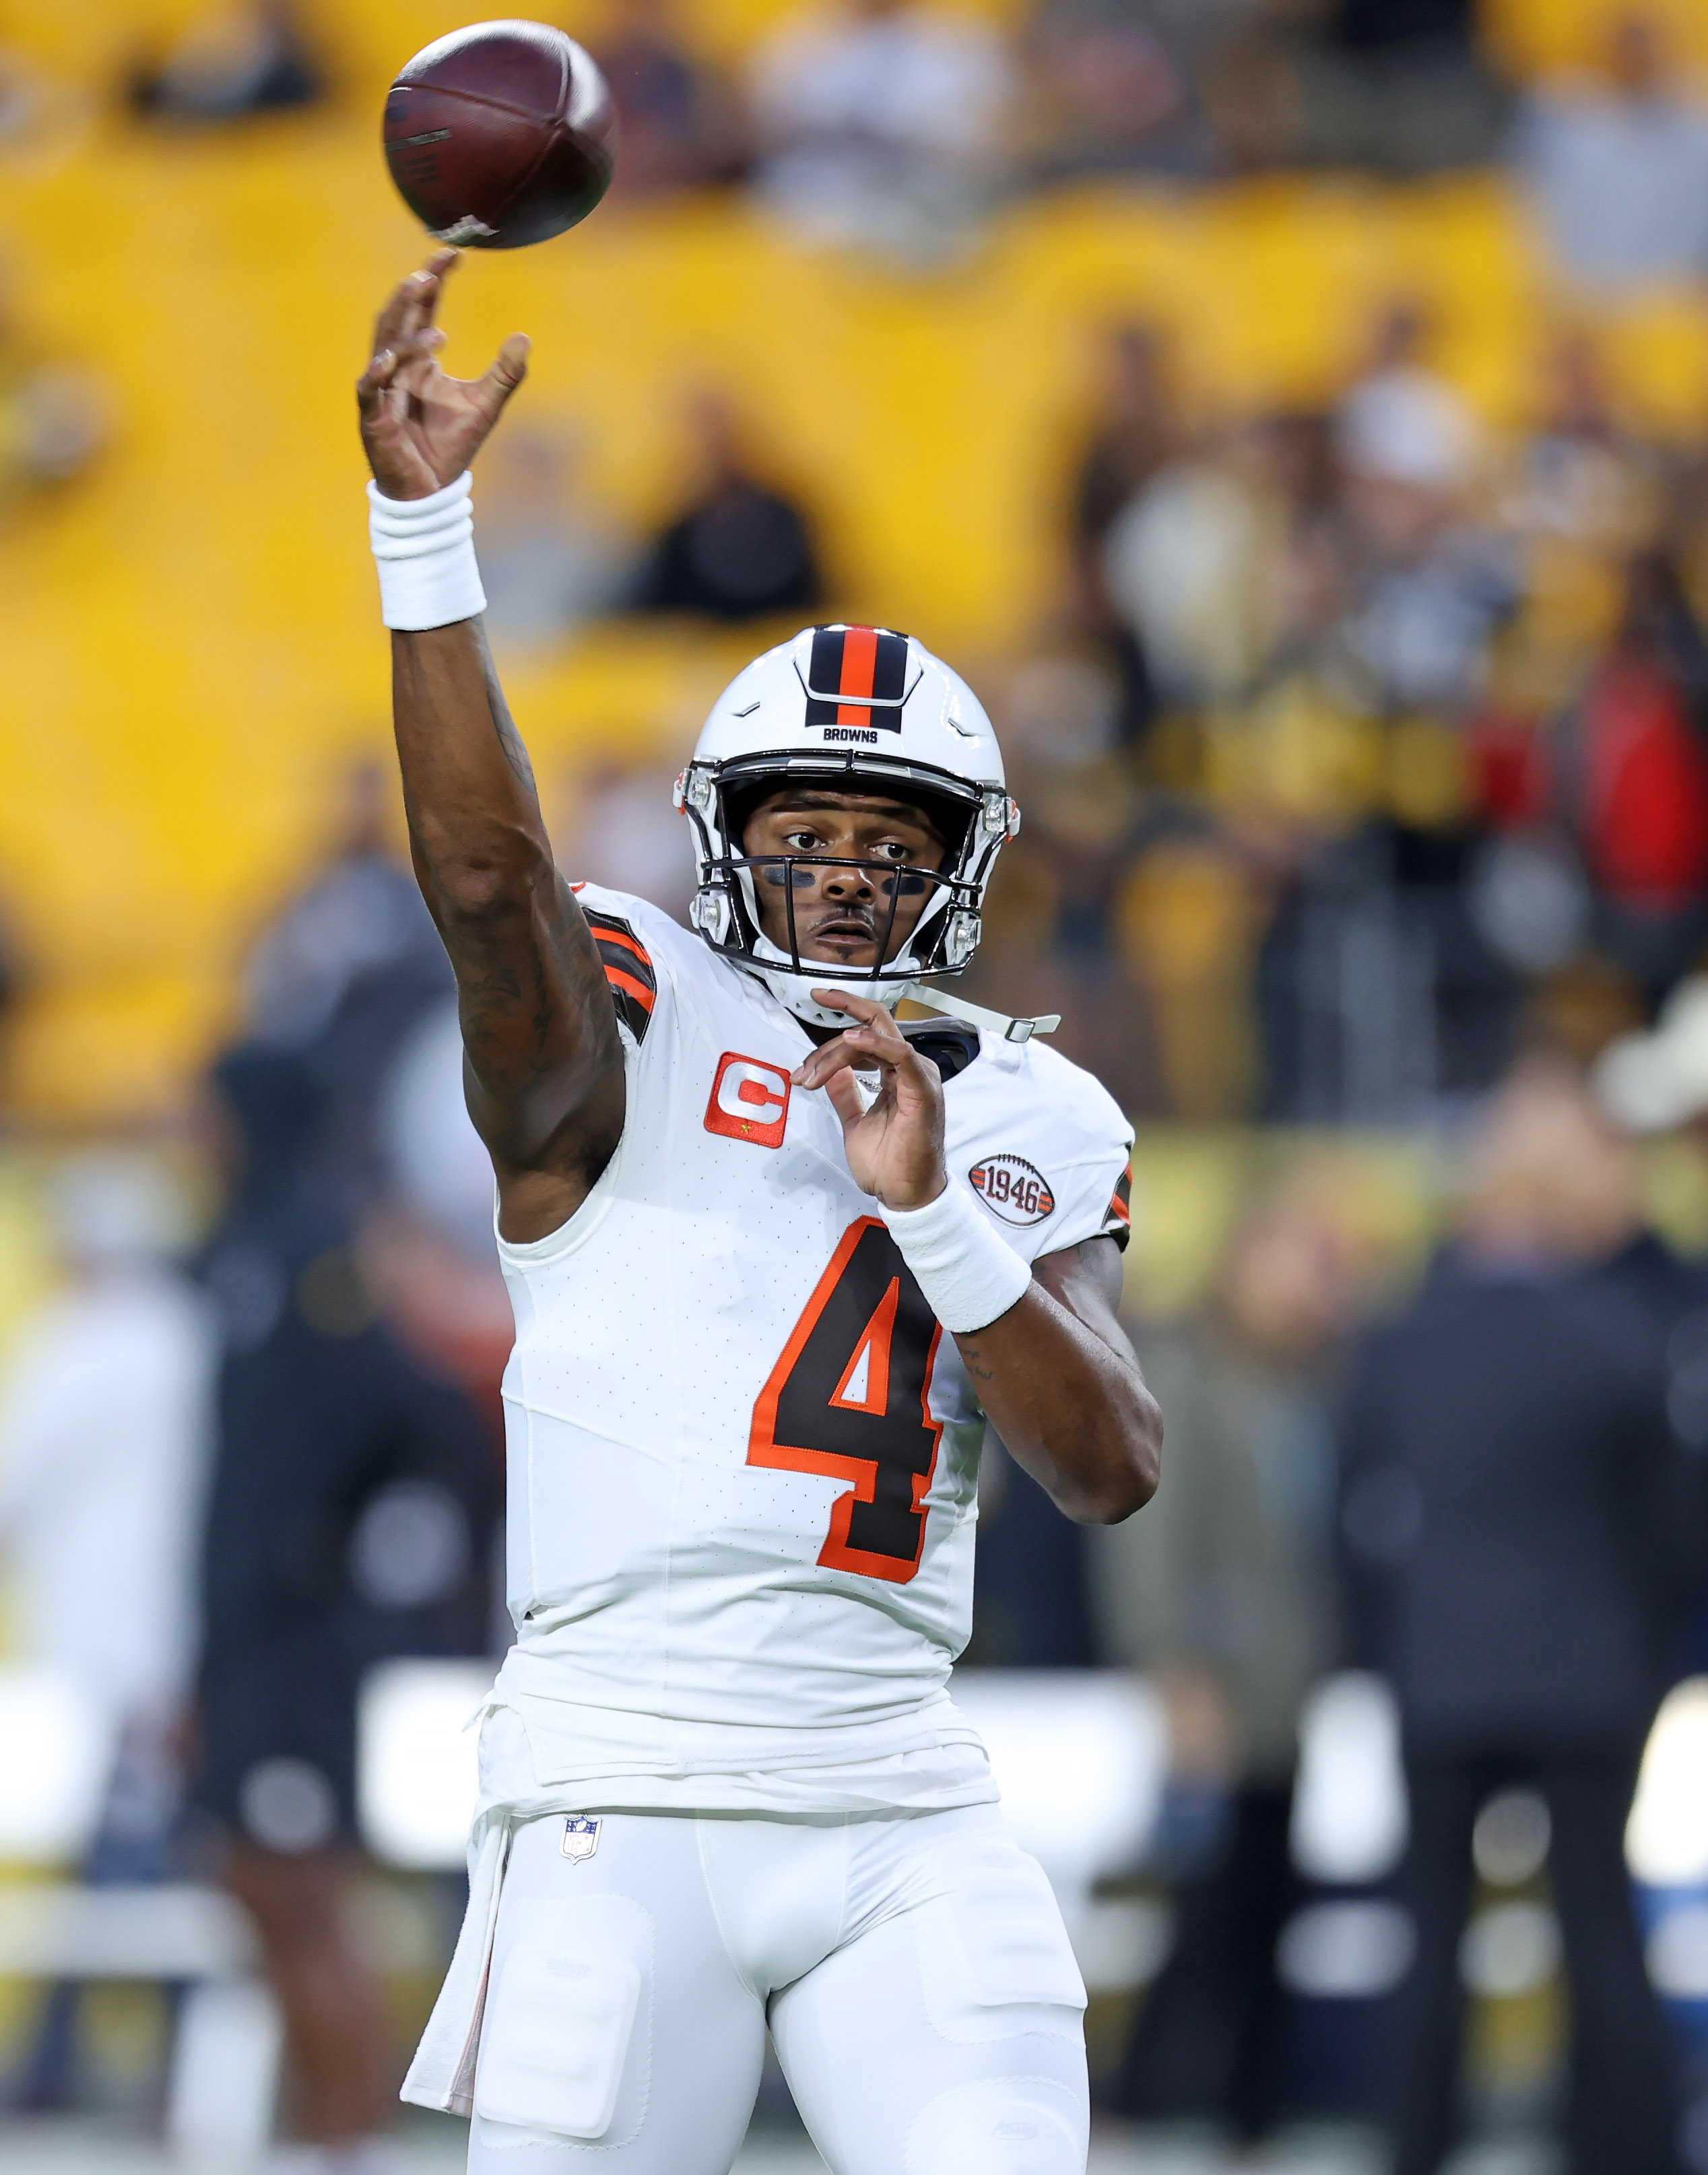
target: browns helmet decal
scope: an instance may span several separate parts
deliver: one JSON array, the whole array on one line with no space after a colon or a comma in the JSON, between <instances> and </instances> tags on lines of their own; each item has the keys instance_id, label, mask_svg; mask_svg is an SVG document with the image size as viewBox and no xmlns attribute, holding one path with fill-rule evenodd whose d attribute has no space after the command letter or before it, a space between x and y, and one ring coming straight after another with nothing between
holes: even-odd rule
<instances>
[{"instance_id":1,"label":"browns helmet decal","mask_svg":"<svg viewBox=\"0 0 1708 2175\"><path fill-rule=\"evenodd\" d=\"M901 709L908 692L908 637L902 633L865 626L819 628L813 634L807 680L806 724L808 727L876 728L898 732L901 729Z\"/></svg>"}]
</instances>

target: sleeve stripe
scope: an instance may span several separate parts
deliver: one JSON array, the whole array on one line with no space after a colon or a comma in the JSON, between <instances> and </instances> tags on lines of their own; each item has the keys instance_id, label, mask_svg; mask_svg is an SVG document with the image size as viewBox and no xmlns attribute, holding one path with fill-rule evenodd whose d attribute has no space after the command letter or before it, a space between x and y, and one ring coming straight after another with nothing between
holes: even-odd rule
<instances>
[{"instance_id":1,"label":"sleeve stripe","mask_svg":"<svg viewBox=\"0 0 1708 2175\"><path fill-rule=\"evenodd\" d=\"M619 990L626 994L649 1016L653 1011L655 1001L654 991L621 968L606 963L605 968L607 979L615 991Z\"/></svg>"},{"instance_id":2,"label":"sleeve stripe","mask_svg":"<svg viewBox=\"0 0 1708 2175\"><path fill-rule=\"evenodd\" d=\"M656 975L650 962L621 948L602 936L596 936L595 941L599 957L608 973L623 973L649 991L656 991Z\"/></svg>"},{"instance_id":3,"label":"sleeve stripe","mask_svg":"<svg viewBox=\"0 0 1708 2175\"><path fill-rule=\"evenodd\" d=\"M1119 1179L1107 1208L1101 1234L1114 1239L1119 1248L1125 1249L1131 1235L1131 1174L1130 1166Z\"/></svg>"},{"instance_id":4,"label":"sleeve stripe","mask_svg":"<svg viewBox=\"0 0 1708 2175\"><path fill-rule=\"evenodd\" d=\"M656 1003L657 975L650 954L636 936L630 925L619 918L583 906L583 910L610 988L617 1016L639 1041L643 1039Z\"/></svg>"},{"instance_id":5,"label":"sleeve stripe","mask_svg":"<svg viewBox=\"0 0 1708 2175\"><path fill-rule=\"evenodd\" d=\"M650 970L652 963L650 955L641 943L623 925L589 914L587 917L597 942L615 944L626 947Z\"/></svg>"}]
</instances>

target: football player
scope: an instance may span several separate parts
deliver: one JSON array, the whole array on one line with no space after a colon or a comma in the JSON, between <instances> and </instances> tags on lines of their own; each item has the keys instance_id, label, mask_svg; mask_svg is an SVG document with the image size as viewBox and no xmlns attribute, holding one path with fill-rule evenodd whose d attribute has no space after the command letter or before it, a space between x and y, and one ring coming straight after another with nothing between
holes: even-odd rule
<instances>
[{"instance_id":1,"label":"football player","mask_svg":"<svg viewBox=\"0 0 1708 2175\"><path fill-rule=\"evenodd\" d=\"M1121 1520L1155 1488L1161 1424L1115 1315L1131 1132L1102 1088L1012 1022L920 984L972 957L992 863L1017 822L989 721L967 685L908 637L858 626L811 629L748 666L716 704L677 788L700 866L691 934L642 900L563 880L482 637L468 466L527 366L519 335L475 382L442 372L435 313L451 252L404 281L382 312L359 397L414 862L459 982L469 1106L496 1169L498 1242L518 1326L509 1373L509 1600L518 1633L484 1712L469 1916L405 2096L473 2116L470 2168L558 2175L725 2175L748 2125L768 2025L798 2107L834 2175L1076 2175L1087 2149L1082 1983L1048 1883L1006 1831L984 1753L946 1690L968 1627L977 1462L985 1419L1071 1517ZM909 993L936 1017L903 1028L893 1011Z\"/></svg>"}]
</instances>

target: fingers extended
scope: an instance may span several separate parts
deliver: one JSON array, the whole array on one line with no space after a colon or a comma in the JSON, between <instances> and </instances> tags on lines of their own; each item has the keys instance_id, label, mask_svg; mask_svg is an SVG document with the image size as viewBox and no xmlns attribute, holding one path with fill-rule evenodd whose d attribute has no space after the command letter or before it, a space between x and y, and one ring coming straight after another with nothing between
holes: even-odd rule
<instances>
[{"instance_id":1,"label":"fingers extended","mask_svg":"<svg viewBox=\"0 0 1708 2175\"><path fill-rule=\"evenodd\" d=\"M445 334L435 327L414 334L402 337L377 352L356 385L358 404L365 415L372 411L382 394L397 382L408 365L431 360L444 343Z\"/></svg>"},{"instance_id":2,"label":"fingers extended","mask_svg":"<svg viewBox=\"0 0 1708 2175\"><path fill-rule=\"evenodd\" d=\"M458 263L459 252L449 248L436 252L426 266L411 274L398 285L382 307L376 321L373 343L376 352L393 345L399 338L415 332L431 322L441 290L442 280Z\"/></svg>"},{"instance_id":3,"label":"fingers extended","mask_svg":"<svg viewBox=\"0 0 1708 2175\"><path fill-rule=\"evenodd\" d=\"M531 344L527 335L518 333L507 337L494 361L485 374L483 384L497 395L501 402L507 400L526 377Z\"/></svg>"}]
</instances>

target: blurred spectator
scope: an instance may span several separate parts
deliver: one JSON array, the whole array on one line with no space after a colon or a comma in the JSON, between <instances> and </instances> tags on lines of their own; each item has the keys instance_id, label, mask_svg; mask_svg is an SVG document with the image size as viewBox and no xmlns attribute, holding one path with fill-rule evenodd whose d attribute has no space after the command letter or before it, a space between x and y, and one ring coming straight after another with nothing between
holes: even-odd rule
<instances>
[{"instance_id":1,"label":"blurred spectator","mask_svg":"<svg viewBox=\"0 0 1708 2175\"><path fill-rule=\"evenodd\" d=\"M696 868L687 822L673 804L672 788L678 765L648 765L629 770L608 763L575 782L560 827L559 864L573 880L589 881L647 898L685 923L696 883Z\"/></svg>"},{"instance_id":2,"label":"blurred spectator","mask_svg":"<svg viewBox=\"0 0 1708 2175\"><path fill-rule=\"evenodd\" d=\"M1133 766L1118 744L1121 688L1112 669L1095 654L1068 648L1029 658L1013 673L997 709L1011 781L1026 814L1022 834L1005 854L990 901L989 941L973 970L976 988L1017 1011L1061 1011L1065 1021L1058 1046L1094 1071L1131 1109L1155 1108L1158 1091L1142 1022L1146 1000L1117 951L1113 919L1124 871L1141 832L1144 805Z\"/></svg>"},{"instance_id":3,"label":"blurred spectator","mask_svg":"<svg viewBox=\"0 0 1708 2175\"><path fill-rule=\"evenodd\" d=\"M1606 654L1592 665L1579 697L1554 724L1549 753L1553 805L1575 832L1601 898L1601 934L1613 953L1651 996L1657 996L1694 958L1708 931L1708 754L1702 740L1708 720L1708 641L1685 595L1672 556L1659 550L1638 553L1629 564L1621 619Z\"/></svg>"},{"instance_id":4,"label":"blurred spectator","mask_svg":"<svg viewBox=\"0 0 1708 2175\"><path fill-rule=\"evenodd\" d=\"M1115 324L1104 337L1103 380L1073 480L1069 532L1073 617L1086 631L1109 644L1122 679L1121 737L1136 741L1151 723L1157 702L1142 647L1110 594L1103 551L1110 528L1172 455L1176 431L1161 339L1154 328L1141 323Z\"/></svg>"},{"instance_id":5,"label":"blurred spectator","mask_svg":"<svg viewBox=\"0 0 1708 2175\"><path fill-rule=\"evenodd\" d=\"M691 413L700 480L686 509L664 529L650 551L634 600L638 610L695 614L733 625L784 614L800 616L821 602L823 586L806 518L788 497L757 480L746 460L731 404L720 394L705 394L694 402Z\"/></svg>"},{"instance_id":6,"label":"blurred spectator","mask_svg":"<svg viewBox=\"0 0 1708 2175\"><path fill-rule=\"evenodd\" d=\"M761 158L756 178L761 200L811 240L876 247L905 258L929 260L962 242L993 199L1005 165L1005 135L1014 87L1007 47L979 17L904 0L845 0L786 26L758 53L751 90Z\"/></svg>"},{"instance_id":7,"label":"blurred spectator","mask_svg":"<svg viewBox=\"0 0 1708 2175\"><path fill-rule=\"evenodd\" d=\"M740 165L738 127L723 87L693 57L680 34L675 0L626 0L612 34L599 42L594 54L609 82L621 129L621 151L614 186L626 197L655 196L733 177Z\"/></svg>"},{"instance_id":8,"label":"blurred spectator","mask_svg":"<svg viewBox=\"0 0 1708 2175\"><path fill-rule=\"evenodd\" d=\"M1650 541L1666 518L1673 477L1656 447L1634 437L1619 421L1599 344L1586 330L1570 328L1557 337L1547 355L1537 426L1509 449L1498 475L1497 508L1520 556L1522 594L1516 617L1499 639L1490 691L1493 724L1510 733L1516 719L1553 709L1574 697L1594 655L1613 638L1620 616L1625 567L1632 553ZM1524 805L1524 790L1539 783L1532 766L1527 778L1502 762L1505 774L1484 780L1490 814L1504 825L1535 811Z\"/></svg>"},{"instance_id":9,"label":"blurred spectator","mask_svg":"<svg viewBox=\"0 0 1708 2175\"><path fill-rule=\"evenodd\" d=\"M632 582L633 547L611 519L593 503L581 485L579 448L561 433L523 426L496 436L482 456L480 572L487 602L485 625L494 645L507 654L553 647L617 605Z\"/></svg>"},{"instance_id":10,"label":"blurred spectator","mask_svg":"<svg viewBox=\"0 0 1708 2175\"><path fill-rule=\"evenodd\" d=\"M1299 1714L1313 1684L1334 1665L1338 1643L1333 1580L1334 1452L1326 1401L1337 1346L1350 1324L1351 1266L1346 1240L1304 1191L1283 1185L1234 1237L1211 1304L1200 1319L1141 1337L1146 1373L1168 1417L1168 1473L1147 1517L1087 1532L1093 1612L1102 1656L1153 1673L1174 1712L1178 1787L1228 1793L1200 1863L1184 1869L1174 1950L1143 2003L1111 2096L1120 2112L1146 2118L1191 2116L1213 2119L1250 2143L1269 2133L1281 2111L1286 2080L1276 1944L1297 1894L1288 1849Z\"/></svg>"},{"instance_id":11,"label":"blurred spectator","mask_svg":"<svg viewBox=\"0 0 1708 2175\"><path fill-rule=\"evenodd\" d=\"M1206 80L1206 103L1227 165L1237 170L1289 163L1362 166L1407 176L1491 159L1497 149L1506 100L1480 56L1473 35L1473 0L1308 0L1263 8L1252 25L1228 41Z\"/></svg>"},{"instance_id":12,"label":"blurred spectator","mask_svg":"<svg viewBox=\"0 0 1708 2175\"><path fill-rule=\"evenodd\" d=\"M114 1751L102 1814L81 1875L94 1885L161 1880L173 1869L173 1845L183 1797L182 1735L195 1649L195 1557L209 1451L216 1337L207 1307L171 1259L188 1237L186 1203L156 1158L114 1147L69 1158L53 1174L50 1201L67 1287L16 1326L14 1355L0 1388L0 1554L14 1576L18 1657L52 1669L110 1725ZM79 1989L53 1988L17 2086L18 2103L32 2110L64 2106L73 2096Z\"/></svg>"},{"instance_id":13,"label":"blurred spectator","mask_svg":"<svg viewBox=\"0 0 1708 2175\"><path fill-rule=\"evenodd\" d=\"M1265 457L1268 449L1260 427L1253 425L1203 450L1173 460L1153 473L1107 529L1101 560L1102 582L1116 615L1146 660L1150 681L1165 701L1190 703L1235 694L1250 685L1269 654L1277 630L1280 563L1287 540L1289 508Z\"/></svg>"},{"instance_id":14,"label":"blurred spectator","mask_svg":"<svg viewBox=\"0 0 1708 2175\"><path fill-rule=\"evenodd\" d=\"M1044 185L1136 173L1200 176L1210 166L1214 146L1195 95L1193 62L1229 18L1247 12L1242 0L1189 10L1163 0L1043 0L1033 19L1028 40L1034 72L1033 92L1041 104L1040 140L1029 162L1031 179Z\"/></svg>"},{"instance_id":15,"label":"blurred spectator","mask_svg":"<svg viewBox=\"0 0 1708 2175\"><path fill-rule=\"evenodd\" d=\"M1614 1122L1632 1133L1664 1132L1682 1126L1700 1127L1708 1117L1708 976L1698 974L1682 979L1670 995L1653 1031L1627 1033L1609 1045L1601 1055L1594 1077L1597 1095Z\"/></svg>"},{"instance_id":16,"label":"blurred spectator","mask_svg":"<svg viewBox=\"0 0 1708 2175\"><path fill-rule=\"evenodd\" d=\"M1099 1661L1085 1591L1085 1530L1064 1516L1044 1489L1012 1459L993 1431L986 1430L979 1476L979 1548L974 1564L973 1635L966 1659L974 1667L1063 1669L1089 1668Z\"/></svg>"},{"instance_id":17,"label":"blurred spectator","mask_svg":"<svg viewBox=\"0 0 1708 2175\"><path fill-rule=\"evenodd\" d=\"M109 403L103 382L86 368L47 353L19 317L0 274L0 514L79 474L100 452L109 432Z\"/></svg>"},{"instance_id":18,"label":"blurred spectator","mask_svg":"<svg viewBox=\"0 0 1708 2175\"><path fill-rule=\"evenodd\" d=\"M0 37L0 155L11 161L32 161L70 148L94 117L96 104L85 88L47 73L39 53L28 44Z\"/></svg>"},{"instance_id":19,"label":"blurred spectator","mask_svg":"<svg viewBox=\"0 0 1708 2175\"><path fill-rule=\"evenodd\" d=\"M214 1076L235 1146L232 1196L205 1259L206 1282L224 1322L214 1467L203 1552L203 1642L198 1682L199 1755L194 1798L220 1836L224 1879L254 1917L296 2075L298 2126L326 2167L345 2167L395 2115L389 2035L374 1982L350 1945L342 1913L355 1874L355 1703L363 1671L395 1653L481 1653L488 1645L487 1562L499 1494L495 1440L460 1388L402 1343L379 1313L382 1298L406 1318L407 1226L393 1220L377 1278L314 1167L317 1093L301 1055L250 1045L228 1053Z\"/></svg>"},{"instance_id":20,"label":"blurred spectator","mask_svg":"<svg viewBox=\"0 0 1708 2175\"><path fill-rule=\"evenodd\" d=\"M257 941L243 974L248 1036L260 1046L301 1054L312 1091L313 1154L318 1178L353 1213L384 1183L372 1127L375 1098L401 1040L453 988L448 962L410 871L392 843L395 776L372 762L354 766L344 783L344 801L328 858Z\"/></svg>"},{"instance_id":21,"label":"blurred spectator","mask_svg":"<svg viewBox=\"0 0 1708 2175\"><path fill-rule=\"evenodd\" d=\"M1532 196L1560 269L1590 287L1613 289L1651 282L1701 278L1708 270L1708 115L1677 89L1678 70L1661 17L1635 10L1613 19L1599 78L1535 90L1526 98L1512 147L1517 171Z\"/></svg>"},{"instance_id":22,"label":"blurred spectator","mask_svg":"<svg viewBox=\"0 0 1708 2175\"><path fill-rule=\"evenodd\" d=\"M312 105L323 95L324 83L290 0L220 0L194 17L161 61L138 72L133 87L133 101L139 112L153 119L188 125L224 124L259 114Z\"/></svg>"},{"instance_id":23,"label":"blurred spectator","mask_svg":"<svg viewBox=\"0 0 1708 2175\"><path fill-rule=\"evenodd\" d=\"M112 1148L68 1158L52 1176L51 1198L57 1249L68 1274L68 1286L19 1326L0 1402L0 1545L19 1582L21 1652L62 1671L114 1722L121 1761L106 1838L140 1878L145 1861L157 1872L176 1803L172 1738L182 1721L194 1652L193 1567L205 1464L215 1339L203 1302L171 1259L188 1238L187 1206L157 1160L141 1152Z\"/></svg>"},{"instance_id":24,"label":"blurred spectator","mask_svg":"<svg viewBox=\"0 0 1708 2175\"><path fill-rule=\"evenodd\" d=\"M1391 2079L1384 2111L1397 2140L1396 2175L1433 2175L1450 2149L1462 2004L1457 1953L1469 1900L1472 1830L1485 1802L1516 1784L1540 1793L1551 1820L1550 1873L1572 1995L1572 2094L1567 2127L1574 2175L1673 2175L1675 2096L1668 2044L1644 1964L1622 1844L1640 1757L1665 1679L1665 1657L1699 1545L1690 1475L1667 1429L1652 1340L1584 1269L1629 1244L1638 1226L1632 1166L1582 1093L1565 1075L1533 1069L1516 1076L1496 1098L1474 1142L1460 1230L1407 1315L1368 1337L1353 1368L1344 1415L1342 1521L1363 1657L1387 1678L1399 1703L1411 1812L1410 1841L1398 1882L1418 1944L1391 2018Z\"/></svg>"},{"instance_id":25,"label":"blurred spectator","mask_svg":"<svg viewBox=\"0 0 1708 2175\"><path fill-rule=\"evenodd\" d=\"M1472 419L1452 388L1420 360L1426 326L1418 312L1403 304L1390 312L1379 327L1370 366L1345 395L1336 419L1336 446L1343 469L1358 582L1345 634L1350 652L1373 681L1377 702L1385 708L1455 712L1482 689L1491 634L1516 604L1516 574L1498 538L1465 518L1477 443Z\"/></svg>"}]
</instances>

